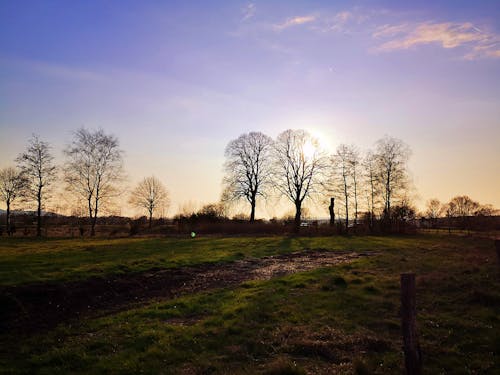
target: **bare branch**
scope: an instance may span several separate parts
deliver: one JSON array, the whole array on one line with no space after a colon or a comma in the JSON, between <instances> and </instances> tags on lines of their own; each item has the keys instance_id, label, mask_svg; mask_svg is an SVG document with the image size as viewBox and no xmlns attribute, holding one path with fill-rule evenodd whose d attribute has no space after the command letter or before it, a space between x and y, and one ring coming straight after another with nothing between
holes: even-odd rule
<instances>
[{"instance_id":1,"label":"bare branch","mask_svg":"<svg viewBox=\"0 0 500 375\"><path fill-rule=\"evenodd\" d=\"M19 197L25 194L28 184L28 180L24 176L22 172L12 167L7 167L0 170L0 198L6 205L7 210L6 213L6 227L8 235L11 234L10 211L12 203Z\"/></svg>"},{"instance_id":2,"label":"bare branch","mask_svg":"<svg viewBox=\"0 0 500 375\"><path fill-rule=\"evenodd\" d=\"M153 176L147 177L142 180L131 193L129 203L136 207L147 211L149 218L149 225L151 228L153 215L160 208L166 209L169 204L169 195L167 190L160 180Z\"/></svg>"},{"instance_id":3,"label":"bare branch","mask_svg":"<svg viewBox=\"0 0 500 375\"><path fill-rule=\"evenodd\" d=\"M326 157L323 151L320 149L318 140L310 135L306 130L287 130L279 135L275 143L275 158L274 176L275 188L284 196L294 203L296 211L295 218L295 226L300 226L302 204L305 199L318 192L321 185L322 174L326 165Z\"/></svg>"},{"instance_id":4,"label":"bare branch","mask_svg":"<svg viewBox=\"0 0 500 375\"><path fill-rule=\"evenodd\" d=\"M251 132L242 135L228 144L225 151L226 161L224 165L225 175L223 181L224 188L222 198L223 202L230 202L244 199L248 201L251 207L250 221L254 221L255 217L256 200L258 196L265 197L268 189L271 184L271 155L273 142L271 138L264 134L259 132Z\"/></svg>"},{"instance_id":5,"label":"bare branch","mask_svg":"<svg viewBox=\"0 0 500 375\"><path fill-rule=\"evenodd\" d=\"M54 159L50 151L50 146L47 142L41 141L37 135L33 135L28 144L26 151L18 156L16 160L21 171L27 182L25 198L30 201L34 200L37 204L37 236L41 236L41 217L43 204L47 197L46 194L49 187L54 181L56 177L56 168L53 162Z\"/></svg>"},{"instance_id":6,"label":"bare branch","mask_svg":"<svg viewBox=\"0 0 500 375\"><path fill-rule=\"evenodd\" d=\"M92 132L83 127L75 132L73 141L63 150L67 160L64 166L64 175L68 189L83 198L86 202L91 223L91 235L95 235L95 224L101 206L118 195L117 183L123 180L123 153L119 147L118 139L114 136L105 134L102 129Z\"/></svg>"}]
</instances>

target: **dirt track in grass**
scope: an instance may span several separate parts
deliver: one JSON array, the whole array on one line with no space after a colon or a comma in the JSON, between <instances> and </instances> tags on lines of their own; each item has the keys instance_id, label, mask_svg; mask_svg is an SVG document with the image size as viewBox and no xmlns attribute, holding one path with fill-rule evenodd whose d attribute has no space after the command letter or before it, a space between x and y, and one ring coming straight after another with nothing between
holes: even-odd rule
<instances>
[{"instance_id":1,"label":"dirt track in grass","mask_svg":"<svg viewBox=\"0 0 500 375\"><path fill-rule=\"evenodd\" d=\"M375 253L364 253L333 251L323 249L305 250L288 254L240 260L228 263L217 263L168 269L151 269L146 272L106 277L94 277L81 281L53 283L42 283L0 288L0 330L4 332L29 334L52 328L60 323L86 316L97 316L142 304L155 299L165 300L188 294L206 290L235 286L248 280L264 280L283 275L346 263Z\"/></svg>"}]
</instances>

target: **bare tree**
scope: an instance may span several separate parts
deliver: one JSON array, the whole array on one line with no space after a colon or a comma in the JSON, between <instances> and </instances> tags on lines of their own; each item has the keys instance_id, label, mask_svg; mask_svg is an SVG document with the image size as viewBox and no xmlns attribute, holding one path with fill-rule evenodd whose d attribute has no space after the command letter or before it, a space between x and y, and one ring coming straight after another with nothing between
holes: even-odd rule
<instances>
[{"instance_id":1,"label":"bare tree","mask_svg":"<svg viewBox=\"0 0 500 375\"><path fill-rule=\"evenodd\" d=\"M454 207L454 212L456 216L461 218L463 228L469 229L469 217L474 215L477 210L480 206L480 204L469 197L465 195L463 196L457 196L451 199L449 203L449 207Z\"/></svg>"},{"instance_id":2,"label":"bare tree","mask_svg":"<svg viewBox=\"0 0 500 375\"><path fill-rule=\"evenodd\" d=\"M473 200L469 196L465 195L463 196L457 196L452 198L450 202L453 203L456 208L456 216L463 217L472 216L479 207L479 203Z\"/></svg>"},{"instance_id":3,"label":"bare tree","mask_svg":"<svg viewBox=\"0 0 500 375\"><path fill-rule=\"evenodd\" d=\"M369 225L371 230L373 229L374 223L376 198L379 191L375 166L375 156L372 151L369 150L366 154L362 162L364 186L367 193L367 206L369 213L370 221Z\"/></svg>"},{"instance_id":4,"label":"bare tree","mask_svg":"<svg viewBox=\"0 0 500 375\"><path fill-rule=\"evenodd\" d=\"M445 210L445 208L439 200L435 198L434 198L432 199L431 199L427 202L426 207L425 216L430 220L433 227L435 227L437 222L437 219L442 216Z\"/></svg>"},{"instance_id":5,"label":"bare tree","mask_svg":"<svg viewBox=\"0 0 500 375\"><path fill-rule=\"evenodd\" d=\"M350 152L348 163L349 163L350 172L352 183L353 194L354 204L354 221L355 229L358 222L358 216L359 212L358 207L359 179L360 157L359 150L353 145L349 146Z\"/></svg>"},{"instance_id":6,"label":"bare tree","mask_svg":"<svg viewBox=\"0 0 500 375\"><path fill-rule=\"evenodd\" d=\"M351 189L352 184L351 177L351 151L350 147L344 144L340 144L337 148L335 153L332 157L333 174L332 172L330 187L331 186L335 194L338 194L342 196L344 205L344 211L345 229L347 234L349 227L349 202L352 194Z\"/></svg>"},{"instance_id":7,"label":"bare tree","mask_svg":"<svg viewBox=\"0 0 500 375\"><path fill-rule=\"evenodd\" d=\"M151 229L153 215L158 208L167 208L169 204L169 195L167 190L158 178L151 176L143 179L132 192L130 198L129 203L138 208L147 210L149 217L149 226Z\"/></svg>"},{"instance_id":8,"label":"bare tree","mask_svg":"<svg viewBox=\"0 0 500 375\"><path fill-rule=\"evenodd\" d=\"M21 171L27 182L25 198L29 200L35 200L37 204L37 236L41 237L41 230L42 210L44 201L47 197L46 190L53 182L56 176L56 168L53 162L54 159L50 151L51 147L47 142L41 141L37 135L33 135L28 144L27 148L24 153L20 154L16 160Z\"/></svg>"},{"instance_id":9,"label":"bare tree","mask_svg":"<svg viewBox=\"0 0 500 375\"><path fill-rule=\"evenodd\" d=\"M22 172L12 167L7 167L0 170L0 198L6 205L6 230L8 235L11 236L11 206L15 199L23 195L26 188L27 182Z\"/></svg>"},{"instance_id":10,"label":"bare tree","mask_svg":"<svg viewBox=\"0 0 500 375\"><path fill-rule=\"evenodd\" d=\"M446 216L448 220L448 232L451 233L452 219L456 216L456 212L457 212L455 203L452 201L448 202L445 207Z\"/></svg>"},{"instance_id":11,"label":"bare tree","mask_svg":"<svg viewBox=\"0 0 500 375\"><path fill-rule=\"evenodd\" d=\"M491 204L480 204L478 208L475 210L474 215L477 216L489 216L498 215L499 210L495 209L493 205Z\"/></svg>"},{"instance_id":12,"label":"bare tree","mask_svg":"<svg viewBox=\"0 0 500 375\"><path fill-rule=\"evenodd\" d=\"M356 225L358 221L359 206L358 201L360 185L360 158L358 149L353 145L340 144L337 148L335 153L331 159L332 172L329 180L327 184L327 188L337 195L341 196L344 204L345 224L346 233L349 230L350 210L351 205L354 205L354 224Z\"/></svg>"},{"instance_id":13,"label":"bare tree","mask_svg":"<svg viewBox=\"0 0 500 375\"><path fill-rule=\"evenodd\" d=\"M223 197L223 201L231 201L243 198L247 200L251 207L250 220L252 223L255 219L256 202L258 196L264 197L267 189L271 181L271 155L273 142L271 138L260 132L251 132L242 135L236 139L229 142L225 150L226 161L224 165L225 175L223 182L224 188Z\"/></svg>"},{"instance_id":14,"label":"bare tree","mask_svg":"<svg viewBox=\"0 0 500 375\"><path fill-rule=\"evenodd\" d=\"M409 183L409 179L407 163L411 153L410 148L401 140L387 136L376 142L375 162L378 180L383 188L384 212L385 217L390 220L391 216L391 205L394 199L398 197L402 197L406 191Z\"/></svg>"},{"instance_id":15,"label":"bare tree","mask_svg":"<svg viewBox=\"0 0 500 375\"><path fill-rule=\"evenodd\" d=\"M305 198L310 197L312 193L317 192L317 188L321 186L320 182L322 174L326 164L326 160L323 153L320 149L318 140L310 135L306 130L286 130L279 135L275 143L275 171L274 180L275 186L282 194L293 202L295 206L295 216L294 221L296 229L300 227L301 219L301 212L302 204Z\"/></svg>"},{"instance_id":16,"label":"bare tree","mask_svg":"<svg viewBox=\"0 0 500 375\"><path fill-rule=\"evenodd\" d=\"M227 218L225 206L222 202L217 202L215 203L209 203L202 206L195 214L200 218L207 219L210 221L216 221Z\"/></svg>"},{"instance_id":17,"label":"bare tree","mask_svg":"<svg viewBox=\"0 0 500 375\"><path fill-rule=\"evenodd\" d=\"M74 132L74 140L65 148L64 153L67 159L64 168L65 180L69 189L84 198L87 206L91 227L91 236L95 236L95 227L99 211L104 203L118 194L117 183L123 180L123 153L119 147L118 139L114 136L105 134L103 130L92 131L82 128Z\"/></svg>"}]
</instances>

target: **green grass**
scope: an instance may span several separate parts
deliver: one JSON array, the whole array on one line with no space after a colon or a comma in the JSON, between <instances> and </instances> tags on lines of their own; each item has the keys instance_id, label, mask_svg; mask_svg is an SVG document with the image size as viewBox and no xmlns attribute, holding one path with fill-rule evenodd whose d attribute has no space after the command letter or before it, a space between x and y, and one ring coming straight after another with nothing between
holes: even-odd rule
<instances>
[{"instance_id":1,"label":"green grass","mask_svg":"<svg viewBox=\"0 0 500 375\"><path fill-rule=\"evenodd\" d=\"M399 273L413 271L417 274L418 327L424 359L424 373L435 374L495 373L499 366L500 342L499 338L500 284L499 271L492 240L438 236L415 236L411 237L305 238L241 238L182 240L125 240L81 242L44 241L36 251L29 251L26 246L35 247L36 243L18 242L18 250L27 257L32 253L38 257L56 256L62 264L74 265L79 262L68 253L75 251L84 259L85 246L95 246L96 262L107 272L113 272L113 257L122 264L148 259L155 265L170 266L220 260L226 261L243 256L260 256L308 248L379 250L379 255L334 267L324 268L265 281L247 282L234 289L224 289L190 295L164 302L156 301L141 307L106 316L61 325L53 331L31 337L2 337L0 342L9 352L0 363L5 373L141 373L158 374L198 373L285 374L317 373L401 373L403 360L399 321ZM49 265L32 272L53 280L84 276L78 272L61 269L56 274L48 272ZM19 276L10 276L2 262L2 281L13 284ZM157 255L172 249L174 256ZM100 257L98 248L108 255ZM36 280L23 277L22 282Z\"/></svg>"},{"instance_id":2,"label":"green grass","mask_svg":"<svg viewBox=\"0 0 500 375\"><path fill-rule=\"evenodd\" d=\"M0 285L18 285L28 283L47 281L66 281L83 279L93 276L102 276L142 271L154 268L168 268L214 262L228 262L247 257L258 257L279 254L311 248L320 248L362 251L363 250L400 249L428 244L432 241L432 237L421 236L417 237L324 237L298 238L276 237L253 238L249 237L179 239L167 238L139 239L49 239L41 240L0 238Z\"/></svg>"}]
</instances>

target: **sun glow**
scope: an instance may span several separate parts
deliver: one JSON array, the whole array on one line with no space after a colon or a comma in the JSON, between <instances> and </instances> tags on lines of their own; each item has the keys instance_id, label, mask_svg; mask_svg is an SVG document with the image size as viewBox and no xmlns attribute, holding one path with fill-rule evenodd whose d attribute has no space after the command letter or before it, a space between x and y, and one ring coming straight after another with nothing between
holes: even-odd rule
<instances>
[{"instance_id":1,"label":"sun glow","mask_svg":"<svg viewBox=\"0 0 500 375\"><path fill-rule=\"evenodd\" d=\"M318 144L309 140L305 142L305 143L302 150L304 157L304 158L308 159L312 159L317 152L318 150Z\"/></svg>"},{"instance_id":2,"label":"sun glow","mask_svg":"<svg viewBox=\"0 0 500 375\"><path fill-rule=\"evenodd\" d=\"M315 148L318 152L320 150L328 153L332 152L333 148L332 143L333 145L333 140L331 136L326 135L325 133L320 131L316 129L308 129L308 131L311 135L317 142Z\"/></svg>"}]
</instances>

